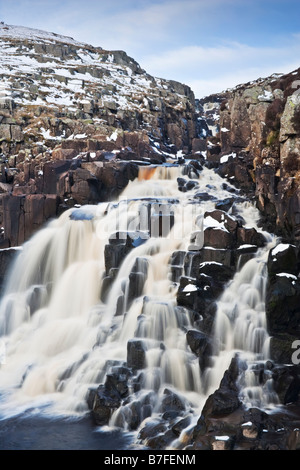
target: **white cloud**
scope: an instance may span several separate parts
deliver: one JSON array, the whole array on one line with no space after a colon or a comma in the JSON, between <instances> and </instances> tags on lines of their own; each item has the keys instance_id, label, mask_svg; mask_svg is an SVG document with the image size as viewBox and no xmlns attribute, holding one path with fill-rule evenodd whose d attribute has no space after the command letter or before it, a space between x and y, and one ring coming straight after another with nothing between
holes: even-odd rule
<instances>
[{"instance_id":1,"label":"white cloud","mask_svg":"<svg viewBox=\"0 0 300 470\"><path fill-rule=\"evenodd\" d=\"M151 55L144 58L141 66L153 75L178 80L190 86L198 98L212 93L216 93L243 83L262 77L266 77L274 73L286 73L292 71L300 66L298 59L300 55L300 38L294 38L289 44L282 48L260 47L253 47L235 42L223 44L217 47L190 46L168 51L158 55Z\"/></svg>"}]
</instances>

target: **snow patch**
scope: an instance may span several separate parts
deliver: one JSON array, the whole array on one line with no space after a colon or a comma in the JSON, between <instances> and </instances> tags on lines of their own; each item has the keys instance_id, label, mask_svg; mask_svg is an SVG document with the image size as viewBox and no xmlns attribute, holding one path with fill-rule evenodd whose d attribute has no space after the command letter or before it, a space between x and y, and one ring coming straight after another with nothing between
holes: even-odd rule
<instances>
[{"instance_id":1,"label":"snow patch","mask_svg":"<svg viewBox=\"0 0 300 470\"><path fill-rule=\"evenodd\" d=\"M291 245L282 243L281 243L275 247L272 251L272 256L275 256L280 252L286 251Z\"/></svg>"},{"instance_id":2,"label":"snow patch","mask_svg":"<svg viewBox=\"0 0 300 470\"><path fill-rule=\"evenodd\" d=\"M228 162L228 161L230 157L235 158L236 158L237 154L235 153L230 153L232 154L225 155L220 158L220 163L224 163Z\"/></svg>"},{"instance_id":3,"label":"snow patch","mask_svg":"<svg viewBox=\"0 0 300 470\"><path fill-rule=\"evenodd\" d=\"M290 273L286 273L282 272L284 273L277 273L276 276L280 277L284 277L289 278L295 280L297 280L297 277L294 275Z\"/></svg>"},{"instance_id":4,"label":"snow patch","mask_svg":"<svg viewBox=\"0 0 300 470\"><path fill-rule=\"evenodd\" d=\"M218 222L217 220L210 216L204 218L204 230L208 228L219 229L228 232L224 225L224 222Z\"/></svg>"},{"instance_id":5,"label":"snow patch","mask_svg":"<svg viewBox=\"0 0 300 470\"><path fill-rule=\"evenodd\" d=\"M107 137L107 141L112 141L116 142L118 135L118 133L116 129L111 135L110 137Z\"/></svg>"},{"instance_id":6,"label":"snow patch","mask_svg":"<svg viewBox=\"0 0 300 470\"><path fill-rule=\"evenodd\" d=\"M261 101L272 101L274 98L273 94L272 93L272 92L266 90L265 89L263 94L258 96L258 100Z\"/></svg>"},{"instance_id":7,"label":"snow patch","mask_svg":"<svg viewBox=\"0 0 300 470\"><path fill-rule=\"evenodd\" d=\"M195 285L189 284L186 286L185 286L182 292L192 292L197 291L197 287Z\"/></svg>"}]
</instances>

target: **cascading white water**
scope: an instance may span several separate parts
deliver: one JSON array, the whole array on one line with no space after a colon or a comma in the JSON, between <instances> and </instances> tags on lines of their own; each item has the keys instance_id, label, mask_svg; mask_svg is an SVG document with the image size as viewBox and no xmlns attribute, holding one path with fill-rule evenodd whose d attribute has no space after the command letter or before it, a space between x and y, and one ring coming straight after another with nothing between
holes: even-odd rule
<instances>
[{"instance_id":1,"label":"cascading white water","mask_svg":"<svg viewBox=\"0 0 300 470\"><path fill-rule=\"evenodd\" d=\"M52 414L80 414L87 411L86 397L88 389L102 383L112 362L126 363L127 345L132 338L143 340L146 348L146 361L139 400L150 391L152 414L158 410L163 390L167 387L177 392L198 415L210 390L217 388L233 352L240 349L251 354L251 359L263 357L266 340L263 299L264 279L261 268L264 261L258 257L246 264L228 288L219 302L215 332L214 365L202 377L197 359L186 344L186 332L191 326L189 313L176 305L177 285L171 279L168 263L173 252L177 250L188 250L191 243L191 233L197 233L198 250L203 245L203 216L205 211L215 209L214 201L195 202L194 193L212 191L217 199L222 200L231 195L223 186L224 181L213 171L204 168L199 177L194 173L193 178L199 184L196 188L185 193L178 190L177 177L182 175L180 167L141 168L138 179L130 183L116 202L72 209L40 231L26 243L17 258L0 305L0 330L5 347L6 359L0 370L0 414L13 414L32 407L44 407ZM113 232L135 230L138 225L143 242L130 251L122 263L105 301L100 301L101 285L105 270L104 250ZM174 216L174 224L169 226L165 236L145 236L144 229L149 221L140 206L155 199L162 211L165 203ZM135 263L144 281L141 295L128 302L129 276ZM239 204L244 219L253 225L258 216L254 206ZM111 424L124 424L126 409L126 405L113 415ZM124 294L123 315L115 315L119 296Z\"/></svg>"},{"instance_id":2,"label":"cascading white water","mask_svg":"<svg viewBox=\"0 0 300 470\"><path fill-rule=\"evenodd\" d=\"M227 369L234 355L238 353L240 359L246 361L248 367L241 379L241 398L246 406L270 406L277 403L277 397L271 386L261 387L254 371L251 367L251 363L256 365L260 362L265 362L269 357L269 337L267 330L265 311L265 296L267 279L266 266L267 257L269 248L274 245L274 241L270 241L270 245L260 252L256 257L252 259L239 271L225 291L218 302L214 331L214 352L212 358L212 366L205 371L205 387L208 394L213 392L218 386L223 375L223 371Z\"/></svg>"}]
</instances>

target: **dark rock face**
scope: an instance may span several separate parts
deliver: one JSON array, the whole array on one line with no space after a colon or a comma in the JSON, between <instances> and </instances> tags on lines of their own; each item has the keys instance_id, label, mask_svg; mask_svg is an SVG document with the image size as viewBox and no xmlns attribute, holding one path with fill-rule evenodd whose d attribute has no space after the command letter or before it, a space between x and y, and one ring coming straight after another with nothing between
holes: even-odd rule
<instances>
[{"instance_id":1,"label":"dark rock face","mask_svg":"<svg viewBox=\"0 0 300 470\"><path fill-rule=\"evenodd\" d=\"M268 269L268 282L266 296L266 313L268 329L271 336L271 358L278 363L284 363L291 364L293 352L293 344L299 337L300 332L299 327L299 292L300 287L298 275L299 273L298 248L294 245L286 243L281 243L270 251L267 265Z\"/></svg>"}]
</instances>

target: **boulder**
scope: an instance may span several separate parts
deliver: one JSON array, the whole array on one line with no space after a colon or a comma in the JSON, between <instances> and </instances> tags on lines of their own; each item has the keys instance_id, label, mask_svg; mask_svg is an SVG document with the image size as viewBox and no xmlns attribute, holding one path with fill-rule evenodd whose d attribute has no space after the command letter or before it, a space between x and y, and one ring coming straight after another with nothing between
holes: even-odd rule
<instances>
[{"instance_id":1,"label":"boulder","mask_svg":"<svg viewBox=\"0 0 300 470\"><path fill-rule=\"evenodd\" d=\"M13 263L16 258L20 252L18 249L7 247L9 248L6 248L0 249L0 292L5 287L5 283L8 278L9 273Z\"/></svg>"},{"instance_id":2,"label":"boulder","mask_svg":"<svg viewBox=\"0 0 300 470\"><path fill-rule=\"evenodd\" d=\"M209 359L212 353L212 343L211 339L208 335L197 330L189 330L186 335L187 343L191 349L191 350L199 359L200 367L202 371L209 365Z\"/></svg>"},{"instance_id":3,"label":"boulder","mask_svg":"<svg viewBox=\"0 0 300 470\"><path fill-rule=\"evenodd\" d=\"M163 397L160 411L163 413L174 411L178 414L182 413L185 409L185 404L183 400L177 394L172 391L168 389L165 389L163 393Z\"/></svg>"},{"instance_id":4,"label":"boulder","mask_svg":"<svg viewBox=\"0 0 300 470\"><path fill-rule=\"evenodd\" d=\"M138 339L133 339L128 341L127 346L127 366L135 370L143 369L145 367L146 363L145 364L146 356L146 349L145 345L143 341Z\"/></svg>"},{"instance_id":5,"label":"boulder","mask_svg":"<svg viewBox=\"0 0 300 470\"><path fill-rule=\"evenodd\" d=\"M300 389L300 365L284 365L278 365L273 368L272 373L273 387L279 399L281 404L286 405L292 403L297 403L299 399Z\"/></svg>"},{"instance_id":6,"label":"boulder","mask_svg":"<svg viewBox=\"0 0 300 470\"><path fill-rule=\"evenodd\" d=\"M92 416L95 423L100 426L107 425L114 411L118 409L121 403L121 399L120 395L117 390L108 390L105 385L101 385L95 390L91 390L88 399L88 403L90 404Z\"/></svg>"},{"instance_id":7,"label":"boulder","mask_svg":"<svg viewBox=\"0 0 300 470\"><path fill-rule=\"evenodd\" d=\"M209 227L204 230L204 247L210 247L218 249L232 249L235 243L235 237L228 231L221 228Z\"/></svg>"},{"instance_id":8,"label":"boulder","mask_svg":"<svg viewBox=\"0 0 300 470\"><path fill-rule=\"evenodd\" d=\"M277 274L284 273L288 273L297 276L299 271L298 262L298 250L296 246L288 243L279 243L276 247L270 250L268 258L267 266L268 270L268 274L270 278L274 278Z\"/></svg>"}]
</instances>

